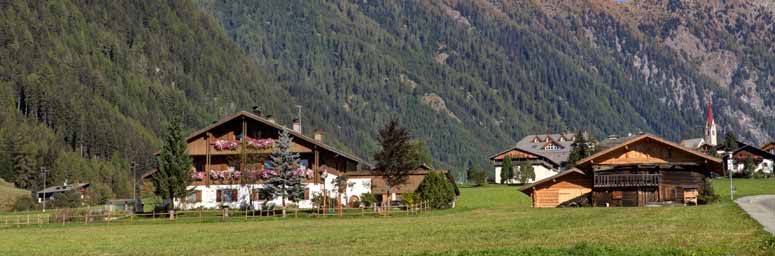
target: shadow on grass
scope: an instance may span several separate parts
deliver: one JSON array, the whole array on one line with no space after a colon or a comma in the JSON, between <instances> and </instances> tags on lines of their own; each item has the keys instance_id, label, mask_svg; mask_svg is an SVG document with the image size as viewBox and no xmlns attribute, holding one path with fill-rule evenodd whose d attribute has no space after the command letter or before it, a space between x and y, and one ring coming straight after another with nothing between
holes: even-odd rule
<instances>
[{"instance_id":1,"label":"shadow on grass","mask_svg":"<svg viewBox=\"0 0 775 256\"><path fill-rule=\"evenodd\" d=\"M628 248L612 247L597 245L586 243L580 243L572 247L564 248L546 248L540 247L509 249L496 249L472 251L459 251L436 253L429 253L415 254L419 256L540 256L637 256L655 256L668 255L672 256L707 255L728 255L728 254L707 249L697 250L686 250L674 248L646 248L636 247ZM762 252L762 255L769 255L765 247Z\"/></svg>"}]
</instances>

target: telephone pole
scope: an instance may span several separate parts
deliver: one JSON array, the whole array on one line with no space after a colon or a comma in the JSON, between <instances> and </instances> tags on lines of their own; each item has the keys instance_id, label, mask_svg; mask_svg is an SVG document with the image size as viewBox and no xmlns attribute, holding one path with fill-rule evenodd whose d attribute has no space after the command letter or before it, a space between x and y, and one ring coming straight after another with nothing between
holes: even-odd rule
<instances>
[{"instance_id":1,"label":"telephone pole","mask_svg":"<svg viewBox=\"0 0 775 256\"><path fill-rule=\"evenodd\" d=\"M45 194L46 186L46 180L48 169L47 171L46 167L41 167L41 172L43 176L43 187L41 191L43 191L42 199L43 207L42 211L45 212L46 210L46 192ZM40 194L37 195L40 196Z\"/></svg>"},{"instance_id":2,"label":"telephone pole","mask_svg":"<svg viewBox=\"0 0 775 256\"><path fill-rule=\"evenodd\" d=\"M133 184L132 188L133 200L134 208L133 206L133 210L136 214L138 205L136 194L136 177L137 179L136 170L136 162L134 161L131 162L131 167L133 175Z\"/></svg>"}]
</instances>

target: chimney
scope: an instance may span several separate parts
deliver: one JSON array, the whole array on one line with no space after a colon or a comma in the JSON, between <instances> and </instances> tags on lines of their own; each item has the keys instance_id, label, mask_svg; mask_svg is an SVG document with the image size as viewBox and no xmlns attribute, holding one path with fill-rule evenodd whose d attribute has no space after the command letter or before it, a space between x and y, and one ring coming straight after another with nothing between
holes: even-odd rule
<instances>
[{"instance_id":1,"label":"chimney","mask_svg":"<svg viewBox=\"0 0 775 256\"><path fill-rule=\"evenodd\" d=\"M252 113L260 117L261 115L262 117L262 112L260 107L258 106L253 106L252 109Z\"/></svg>"},{"instance_id":2,"label":"chimney","mask_svg":"<svg viewBox=\"0 0 775 256\"><path fill-rule=\"evenodd\" d=\"M266 115L265 119L266 118L270 123L276 123L276 122L272 115Z\"/></svg>"},{"instance_id":3,"label":"chimney","mask_svg":"<svg viewBox=\"0 0 775 256\"><path fill-rule=\"evenodd\" d=\"M314 134L314 139L317 141L321 141L322 143L323 137L323 132L319 129L315 129Z\"/></svg>"},{"instance_id":4,"label":"chimney","mask_svg":"<svg viewBox=\"0 0 775 256\"><path fill-rule=\"evenodd\" d=\"M299 119L298 118L294 118L292 122L292 128L295 132L302 133L301 123Z\"/></svg>"}]
</instances>

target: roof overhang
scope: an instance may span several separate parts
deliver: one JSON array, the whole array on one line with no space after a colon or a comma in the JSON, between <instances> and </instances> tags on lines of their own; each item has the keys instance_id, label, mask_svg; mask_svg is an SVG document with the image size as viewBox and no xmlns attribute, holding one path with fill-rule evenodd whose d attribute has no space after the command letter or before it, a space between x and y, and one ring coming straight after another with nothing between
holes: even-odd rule
<instances>
[{"instance_id":1,"label":"roof overhang","mask_svg":"<svg viewBox=\"0 0 775 256\"><path fill-rule=\"evenodd\" d=\"M524 186L519 189L522 193L530 194L536 186L540 186L540 185L552 182L556 182L556 178L557 179L564 176L575 173L577 174L586 175L582 170L575 168L573 168L568 170L554 175L535 182L531 184Z\"/></svg>"}]
</instances>

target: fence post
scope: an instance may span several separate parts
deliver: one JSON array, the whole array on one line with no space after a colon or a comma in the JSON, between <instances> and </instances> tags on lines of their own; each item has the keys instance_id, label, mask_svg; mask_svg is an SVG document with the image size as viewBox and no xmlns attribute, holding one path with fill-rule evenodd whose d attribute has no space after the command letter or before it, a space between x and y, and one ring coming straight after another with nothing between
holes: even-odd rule
<instances>
[{"instance_id":1,"label":"fence post","mask_svg":"<svg viewBox=\"0 0 775 256\"><path fill-rule=\"evenodd\" d=\"M248 209L246 206L245 211L245 219L247 222L248 218Z\"/></svg>"},{"instance_id":2,"label":"fence post","mask_svg":"<svg viewBox=\"0 0 775 256\"><path fill-rule=\"evenodd\" d=\"M199 217L201 222L204 222L203 213L203 208L200 208L199 211Z\"/></svg>"},{"instance_id":3,"label":"fence post","mask_svg":"<svg viewBox=\"0 0 775 256\"><path fill-rule=\"evenodd\" d=\"M63 212L62 219L62 223L63 227L65 225L66 217L67 217L65 212L64 214Z\"/></svg>"},{"instance_id":4,"label":"fence post","mask_svg":"<svg viewBox=\"0 0 775 256\"><path fill-rule=\"evenodd\" d=\"M295 208L294 217L297 218L298 218L298 208Z\"/></svg>"},{"instance_id":5,"label":"fence post","mask_svg":"<svg viewBox=\"0 0 775 256\"><path fill-rule=\"evenodd\" d=\"M136 214L132 213L130 216L130 224L133 224L134 215Z\"/></svg>"},{"instance_id":6,"label":"fence post","mask_svg":"<svg viewBox=\"0 0 775 256\"><path fill-rule=\"evenodd\" d=\"M88 218L89 212L87 211L84 216L84 223L87 224L88 224Z\"/></svg>"}]
</instances>

